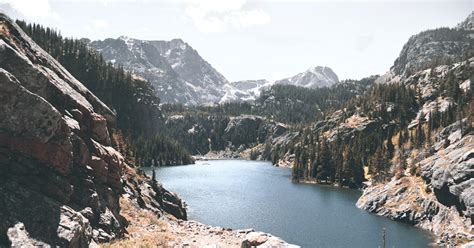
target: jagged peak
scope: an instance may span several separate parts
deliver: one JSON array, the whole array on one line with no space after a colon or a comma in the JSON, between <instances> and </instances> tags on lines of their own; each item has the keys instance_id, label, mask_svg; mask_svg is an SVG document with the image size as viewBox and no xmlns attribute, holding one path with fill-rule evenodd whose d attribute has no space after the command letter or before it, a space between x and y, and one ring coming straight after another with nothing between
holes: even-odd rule
<instances>
[{"instance_id":1,"label":"jagged peak","mask_svg":"<svg viewBox=\"0 0 474 248\"><path fill-rule=\"evenodd\" d=\"M314 66L309 68L305 71L308 72L315 74L318 73L325 74L325 72L326 72L330 71L328 72L334 73L330 67L322 66Z\"/></svg>"},{"instance_id":2,"label":"jagged peak","mask_svg":"<svg viewBox=\"0 0 474 248\"><path fill-rule=\"evenodd\" d=\"M268 80L266 79L258 79L254 80L250 79L248 80L244 80L234 81L230 83L233 84L248 82L268 82Z\"/></svg>"},{"instance_id":3,"label":"jagged peak","mask_svg":"<svg viewBox=\"0 0 474 248\"><path fill-rule=\"evenodd\" d=\"M455 27L458 29L464 29L470 31L474 31L474 11L472 11L464 21L460 23Z\"/></svg>"},{"instance_id":4,"label":"jagged peak","mask_svg":"<svg viewBox=\"0 0 474 248\"><path fill-rule=\"evenodd\" d=\"M180 38L174 38L170 40L170 42L174 42L178 43L187 44L185 41Z\"/></svg>"},{"instance_id":5,"label":"jagged peak","mask_svg":"<svg viewBox=\"0 0 474 248\"><path fill-rule=\"evenodd\" d=\"M123 35L121 36L120 36L116 39L124 40L128 40L133 39L128 36Z\"/></svg>"}]
</instances>

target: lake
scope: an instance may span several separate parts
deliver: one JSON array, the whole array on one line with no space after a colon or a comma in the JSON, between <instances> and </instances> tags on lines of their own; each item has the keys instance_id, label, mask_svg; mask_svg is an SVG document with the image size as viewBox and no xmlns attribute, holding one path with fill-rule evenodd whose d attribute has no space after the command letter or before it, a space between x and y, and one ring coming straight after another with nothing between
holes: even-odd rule
<instances>
[{"instance_id":1,"label":"lake","mask_svg":"<svg viewBox=\"0 0 474 248\"><path fill-rule=\"evenodd\" d=\"M157 178L167 189L177 193L188 205L188 217L203 223L216 226L229 227L235 229L252 228L256 230L270 233L283 239L288 242L305 247L377 247L382 245L382 229L386 228L386 247L429 247L432 240L430 235L422 230L406 224L397 222L368 213L355 207L356 202L361 193L361 191L327 186L293 183L290 181L291 169L274 167L269 162L232 160L215 160L211 161L197 161L195 165L167 167L157 168Z\"/></svg>"}]
</instances>

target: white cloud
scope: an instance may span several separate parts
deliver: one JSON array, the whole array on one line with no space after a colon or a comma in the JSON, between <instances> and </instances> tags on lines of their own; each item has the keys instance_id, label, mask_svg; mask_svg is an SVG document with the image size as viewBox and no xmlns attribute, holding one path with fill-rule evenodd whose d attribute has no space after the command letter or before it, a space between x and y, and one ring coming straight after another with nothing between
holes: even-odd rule
<instances>
[{"instance_id":1,"label":"white cloud","mask_svg":"<svg viewBox=\"0 0 474 248\"><path fill-rule=\"evenodd\" d=\"M360 52L365 52L374 41L374 36L373 34L369 34L367 35L358 35L355 37L354 44L355 48Z\"/></svg>"},{"instance_id":2,"label":"white cloud","mask_svg":"<svg viewBox=\"0 0 474 248\"><path fill-rule=\"evenodd\" d=\"M240 28L262 25L263 25L269 22L270 22L270 16L263 11L261 10L251 10L247 11L235 11L226 16L225 17L226 22L230 23L232 26Z\"/></svg>"},{"instance_id":3,"label":"white cloud","mask_svg":"<svg viewBox=\"0 0 474 248\"><path fill-rule=\"evenodd\" d=\"M268 79L268 81L272 82L283 79L288 78L294 75L290 74L292 73L287 72L277 71L278 72L273 72Z\"/></svg>"},{"instance_id":4,"label":"white cloud","mask_svg":"<svg viewBox=\"0 0 474 248\"><path fill-rule=\"evenodd\" d=\"M202 32L222 32L226 30L228 26L235 28L244 28L263 25L270 21L270 16L262 10L254 9L248 10L243 8L247 0L225 0L227 1L219 0L203 0L199 1L189 1L189 4L185 10L186 15L193 21L196 28Z\"/></svg>"},{"instance_id":5,"label":"white cloud","mask_svg":"<svg viewBox=\"0 0 474 248\"><path fill-rule=\"evenodd\" d=\"M10 5L13 9L17 11L27 18L30 19L48 19L59 20L59 15L51 10L51 8L49 0L0 0L0 4L5 4Z\"/></svg>"},{"instance_id":6,"label":"white cloud","mask_svg":"<svg viewBox=\"0 0 474 248\"><path fill-rule=\"evenodd\" d=\"M109 26L107 21L100 19L96 20L93 23L94 27L97 29L103 29L108 27Z\"/></svg>"},{"instance_id":7,"label":"white cloud","mask_svg":"<svg viewBox=\"0 0 474 248\"><path fill-rule=\"evenodd\" d=\"M94 20L90 23L84 26L84 29L89 32L92 32L102 30L108 27L109 27L109 23L106 21L102 19L97 19L95 20Z\"/></svg>"}]
</instances>

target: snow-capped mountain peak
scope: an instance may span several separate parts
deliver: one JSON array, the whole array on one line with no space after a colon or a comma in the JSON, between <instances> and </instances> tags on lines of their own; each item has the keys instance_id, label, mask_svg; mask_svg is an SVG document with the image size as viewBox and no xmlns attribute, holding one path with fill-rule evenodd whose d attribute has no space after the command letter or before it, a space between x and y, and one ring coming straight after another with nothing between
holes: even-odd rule
<instances>
[{"instance_id":1,"label":"snow-capped mountain peak","mask_svg":"<svg viewBox=\"0 0 474 248\"><path fill-rule=\"evenodd\" d=\"M189 105L202 104L206 105L231 101L248 101L255 100L260 94L261 90L274 84L288 84L311 88L330 86L338 82L338 78L331 68L322 66L311 67L307 70L292 77L274 82L270 82L266 80L249 80L229 83L227 79L202 58L197 51L181 39L173 39L169 41L159 40L152 41L135 39L127 36L121 36L116 39L108 39L88 42L89 46L100 52L105 60L117 65L121 64L126 69L151 82L162 102L171 102Z\"/></svg>"},{"instance_id":2,"label":"snow-capped mountain peak","mask_svg":"<svg viewBox=\"0 0 474 248\"><path fill-rule=\"evenodd\" d=\"M222 87L229 83L226 78L217 71L206 61L187 43L180 39L174 39L170 41L152 41L135 39L125 36L121 36L116 39L108 39L90 42L89 46L97 50L103 55L104 59L115 64L122 64L124 68L150 81L156 90L157 94L162 100L162 102L170 102L181 103L190 105L199 104L211 104L219 102L228 91Z\"/></svg>"},{"instance_id":3,"label":"snow-capped mountain peak","mask_svg":"<svg viewBox=\"0 0 474 248\"><path fill-rule=\"evenodd\" d=\"M275 84L293 85L310 88L316 88L330 86L335 84L340 81L337 76L331 68L323 66L315 66L317 67L312 67L307 70L292 77L276 81Z\"/></svg>"},{"instance_id":4,"label":"snow-capped mountain peak","mask_svg":"<svg viewBox=\"0 0 474 248\"><path fill-rule=\"evenodd\" d=\"M225 97L220 101L245 100L254 100L259 97L260 94L263 89L268 88L275 84L293 85L297 86L310 88L329 87L339 82L338 78L331 68L323 66L314 66L316 67L311 67L305 71L292 77L271 82L267 80L248 80L233 82L230 84L234 88L228 88Z\"/></svg>"}]
</instances>

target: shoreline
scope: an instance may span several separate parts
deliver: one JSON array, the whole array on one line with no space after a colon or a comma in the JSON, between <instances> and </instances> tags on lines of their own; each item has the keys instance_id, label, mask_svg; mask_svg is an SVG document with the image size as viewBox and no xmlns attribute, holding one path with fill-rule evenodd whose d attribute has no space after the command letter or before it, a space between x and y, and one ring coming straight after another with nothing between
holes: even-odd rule
<instances>
[{"instance_id":1,"label":"shoreline","mask_svg":"<svg viewBox=\"0 0 474 248\"><path fill-rule=\"evenodd\" d=\"M130 224L127 228L127 233L125 237L108 243L103 243L99 244L100 247L111 248L144 246L157 247L189 247L193 248L208 247L248 248L256 246L268 247L297 248L301 246L288 243L281 238L268 233L256 231L252 228L235 230L223 227L207 225L194 220L180 220L167 213L159 218L154 212L141 208L128 197L123 197L119 200L122 206L121 213L127 220Z\"/></svg>"},{"instance_id":2,"label":"shoreline","mask_svg":"<svg viewBox=\"0 0 474 248\"><path fill-rule=\"evenodd\" d=\"M344 189L348 189L363 192L363 189L361 188L352 188L348 186L342 186L336 183L324 183L318 182L315 180L310 180L304 179L306 180L291 180L291 182L296 183L305 184L322 186L329 187L339 188Z\"/></svg>"},{"instance_id":3,"label":"shoreline","mask_svg":"<svg viewBox=\"0 0 474 248\"><path fill-rule=\"evenodd\" d=\"M290 177L290 182L293 183L303 184L314 185L325 187L330 187L338 189L343 189L354 190L363 193L359 197L358 201L363 197L364 189L363 187L359 188L353 188L346 186L342 186L336 183L319 182L316 180L307 179L301 180L292 180ZM403 223L424 231L430 237L431 243L429 244L439 245L439 237L432 231L426 228L421 225L408 223L400 220L394 219L389 216L385 216L379 213L375 212L369 211L356 205L357 208L361 209L370 214L374 214L391 220L399 223ZM230 160L239 161L237 160L246 161L265 161L263 160L252 160L241 157L237 158L215 157L201 157L200 159L196 159L196 161L213 161L226 160ZM275 167L280 167L287 168L289 167L283 166L278 166L273 164L271 165ZM205 224L200 223L204 226ZM269 162L271 161L266 161Z\"/></svg>"}]
</instances>

